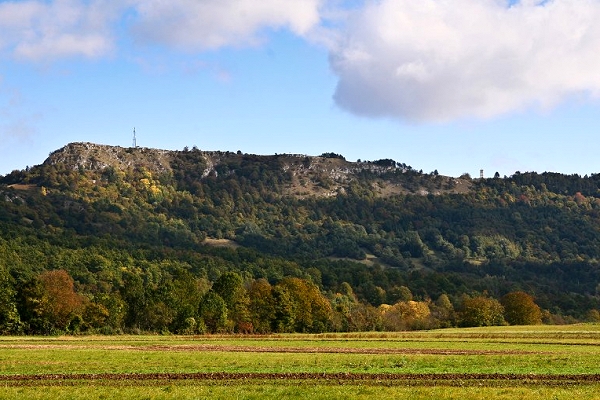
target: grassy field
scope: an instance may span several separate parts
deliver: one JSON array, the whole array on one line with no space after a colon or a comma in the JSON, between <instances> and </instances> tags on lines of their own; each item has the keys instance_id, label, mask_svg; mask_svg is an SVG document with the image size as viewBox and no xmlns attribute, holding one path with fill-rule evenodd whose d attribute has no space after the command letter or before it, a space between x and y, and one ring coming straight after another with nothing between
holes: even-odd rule
<instances>
[{"instance_id":1,"label":"grassy field","mask_svg":"<svg viewBox=\"0 0 600 400\"><path fill-rule=\"evenodd\" d=\"M392 399L529 399L535 396L541 399L600 399L600 325L574 325L566 326L505 327L439 330L422 332L254 336L152 336L0 337L0 399L200 399L204 398L235 399L295 398L302 399Z\"/></svg>"}]
</instances>

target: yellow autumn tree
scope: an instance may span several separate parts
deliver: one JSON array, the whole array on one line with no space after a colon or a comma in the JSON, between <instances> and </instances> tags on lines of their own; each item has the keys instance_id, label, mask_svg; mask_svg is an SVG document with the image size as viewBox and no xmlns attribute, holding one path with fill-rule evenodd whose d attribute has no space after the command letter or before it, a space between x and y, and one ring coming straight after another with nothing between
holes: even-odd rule
<instances>
[{"instance_id":1,"label":"yellow autumn tree","mask_svg":"<svg viewBox=\"0 0 600 400\"><path fill-rule=\"evenodd\" d=\"M407 330L422 329L426 327L431 313L429 306L427 302L420 302L409 300L411 301L402 301L395 304L393 306L381 307L383 321L383 325L386 330L392 331Z\"/></svg>"}]
</instances>

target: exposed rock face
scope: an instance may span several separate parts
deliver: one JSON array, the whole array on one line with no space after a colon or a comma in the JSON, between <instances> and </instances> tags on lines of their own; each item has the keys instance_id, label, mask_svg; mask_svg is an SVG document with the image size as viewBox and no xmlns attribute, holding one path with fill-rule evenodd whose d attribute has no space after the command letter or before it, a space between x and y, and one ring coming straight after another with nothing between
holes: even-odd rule
<instances>
[{"instance_id":1,"label":"exposed rock face","mask_svg":"<svg viewBox=\"0 0 600 400\"><path fill-rule=\"evenodd\" d=\"M167 150L161 150L145 148L127 148L89 143L76 143L71 143L64 147L50 154L49 158L43 164L64 164L68 165L73 169L79 168L100 170L110 167L125 170L130 168L143 167L153 171L169 171L171 168L170 164L172 156L172 152Z\"/></svg>"},{"instance_id":2,"label":"exposed rock face","mask_svg":"<svg viewBox=\"0 0 600 400\"><path fill-rule=\"evenodd\" d=\"M403 179L402 175L427 176L416 172L404 164L397 163L392 160L382 160L374 162L349 162L341 157L318 157L295 154L267 155L263 156L229 152L193 150L175 151L146 148L127 148L89 143L72 143L52 153L43 164L48 165L61 164L72 170L101 170L110 167L123 171L134 169L144 169L154 173L171 173L178 169L178 161L192 155L195 163L201 170L201 179L222 174L229 176L235 174L241 163L255 163L272 168L279 169L290 177L290 182L284 190L284 194L299 197L313 196L328 197L346 193L352 183L364 178L365 174L369 175L368 182L377 196L386 196L404 193L415 193L424 195L468 191L471 184L465 180L439 176L424 179L430 183L425 187L413 183L412 179ZM177 170L185 174L185 170Z\"/></svg>"}]
</instances>

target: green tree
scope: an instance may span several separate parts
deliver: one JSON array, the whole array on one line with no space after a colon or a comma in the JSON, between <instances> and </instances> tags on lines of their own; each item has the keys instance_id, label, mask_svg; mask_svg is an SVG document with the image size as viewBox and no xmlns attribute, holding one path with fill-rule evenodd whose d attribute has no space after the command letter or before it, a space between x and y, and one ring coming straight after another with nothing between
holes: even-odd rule
<instances>
[{"instance_id":1,"label":"green tree","mask_svg":"<svg viewBox=\"0 0 600 400\"><path fill-rule=\"evenodd\" d=\"M388 299L390 302L409 301L413 300L413 295L409 288L403 285L401 286L395 287L387 293Z\"/></svg>"},{"instance_id":2,"label":"green tree","mask_svg":"<svg viewBox=\"0 0 600 400\"><path fill-rule=\"evenodd\" d=\"M333 311L330 302L322 294L318 288L311 282L303 279L289 277L284 279L276 286L281 286L287 290L293 303L294 327L295 332L304 332L317 333L326 331L330 328L333 318Z\"/></svg>"},{"instance_id":3,"label":"green tree","mask_svg":"<svg viewBox=\"0 0 600 400\"><path fill-rule=\"evenodd\" d=\"M140 329L144 323L143 317L147 303L146 291L144 286L144 282L140 273L129 271L123 271L123 283L120 289L121 297L126 305L125 325L127 328Z\"/></svg>"},{"instance_id":4,"label":"green tree","mask_svg":"<svg viewBox=\"0 0 600 400\"><path fill-rule=\"evenodd\" d=\"M473 327L486 326L503 325L506 323L504 319L504 309L498 300L492 298L481 296L463 299L462 305L459 314L459 324L464 327Z\"/></svg>"},{"instance_id":5,"label":"green tree","mask_svg":"<svg viewBox=\"0 0 600 400\"><path fill-rule=\"evenodd\" d=\"M274 312L273 318L271 322L273 332L283 333L294 332L295 326L296 309L297 305L292 296L289 289L281 285L275 285L272 289Z\"/></svg>"},{"instance_id":6,"label":"green tree","mask_svg":"<svg viewBox=\"0 0 600 400\"><path fill-rule=\"evenodd\" d=\"M217 279L213 285L212 290L221 297L224 301L228 311L228 318L236 331L246 330L246 325L250 320L248 309L249 301L241 276L235 272L225 272Z\"/></svg>"},{"instance_id":7,"label":"green tree","mask_svg":"<svg viewBox=\"0 0 600 400\"><path fill-rule=\"evenodd\" d=\"M90 323L93 328L103 328L105 332L114 332L112 333L122 332L124 327L124 323L127 313L128 306L122 298L119 292L116 291L111 293L102 293L96 294L94 299L97 305L101 305L107 312L106 318L103 318L101 325L97 326L90 322ZM98 308L99 316L94 311L94 318L91 320L99 321L97 317L102 318L103 310ZM90 321L87 318L86 321Z\"/></svg>"},{"instance_id":8,"label":"green tree","mask_svg":"<svg viewBox=\"0 0 600 400\"><path fill-rule=\"evenodd\" d=\"M84 306L82 314L83 324L83 330L93 330L100 329L106 326L106 322L110 314L108 310L104 305L97 303L92 302L88 300L89 301L84 301Z\"/></svg>"},{"instance_id":9,"label":"green tree","mask_svg":"<svg viewBox=\"0 0 600 400\"><path fill-rule=\"evenodd\" d=\"M197 319L199 306L202 297L207 291L208 281L196 278L185 268L181 265L177 265L163 262L161 267L166 270L163 274L154 297L170 309L169 313L172 317L168 327L170 331L179 333L186 332L190 333L190 318Z\"/></svg>"},{"instance_id":10,"label":"green tree","mask_svg":"<svg viewBox=\"0 0 600 400\"><path fill-rule=\"evenodd\" d=\"M248 306L250 322L252 325L252 331L259 333L270 333L272 328L272 322L275 318L275 307L272 287L266 279L259 279L251 282L248 288L247 292L249 299L249 306Z\"/></svg>"},{"instance_id":11,"label":"green tree","mask_svg":"<svg viewBox=\"0 0 600 400\"><path fill-rule=\"evenodd\" d=\"M455 313L453 305L448 296L444 293L445 294L440 295L436 301L431 306L431 310L434 321L434 327L449 327L453 325L455 321Z\"/></svg>"},{"instance_id":12,"label":"green tree","mask_svg":"<svg viewBox=\"0 0 600 400\"><path fill-rule=\"evenodd\" d=\"M0 334L4 335L7 334L13 334L20 333L22 326L20 316L18 312L15 296L16 292L12 283L12 278L5 269L0 267Z\"/></svg>"},{"instance_id":13,"label":"green tree","mask_svg":"<svg viewBox=\"0 0 600 400\"><path fill-rule=\"evenodd\" d=\"M203 322L206 329L209 333L217 333L229 330L227 315L228 313L227 307L225 302L221 296L212 290L211 290L205 294L202 299L199 306L199 314L202 322Z\"/></svg>"},{"instance_id":14,"label":"green tree","mask_svg":"<svg viewBox=\"0 0 600 400\"><path fill-rule=\"evenodd\" d=\"M355 296L348 294L336 293L331 299L331 303L333 311L333 324L332 326L335 331L340 331L345 332L350 331L350 326L351 312L356 304L356 300ZM344 282L345 284L349 286L348 284Z\"/></svg>"},{"instance_id":15,"label":"green tree","mask_svg":"<svg viewBox=\"0 0 600 400\"><path fill-rule=\"evenodd\" d=\"M162 301L152 301L144 308L144 324L141 326L146 330L150 331L167 332L169 331L169 327L173 322L175 318L175 310Z\"/></svg>"}]
</instances>

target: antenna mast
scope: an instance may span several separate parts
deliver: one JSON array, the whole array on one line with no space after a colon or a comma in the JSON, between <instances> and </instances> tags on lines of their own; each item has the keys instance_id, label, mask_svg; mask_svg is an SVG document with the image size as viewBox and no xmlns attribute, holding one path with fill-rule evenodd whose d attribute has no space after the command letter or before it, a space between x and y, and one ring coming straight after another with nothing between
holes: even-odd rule
<instances>
[{"instance_id":1,"label":"antenna mast","mask_svg":"<svg viewBox=\"0 0 600 400\"><path fill-rule=\"evenodd\" d=\"M134 126L133 133L133 148L137 148L136 133L135 127Z\"/></svg>"}]
</instances>

